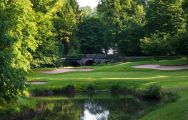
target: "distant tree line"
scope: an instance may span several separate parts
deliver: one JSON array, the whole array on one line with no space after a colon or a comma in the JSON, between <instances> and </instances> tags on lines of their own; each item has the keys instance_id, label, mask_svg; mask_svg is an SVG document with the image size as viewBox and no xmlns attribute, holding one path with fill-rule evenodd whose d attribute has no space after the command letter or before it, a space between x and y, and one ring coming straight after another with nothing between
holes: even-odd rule
<instances>
[{"instance_id":1,"label":"distant tree line","mask_svg":"<svg viewBox=\"0 0 188 120\"><path fill-rule=\"evenodd\" d=\"M102 19L105 23L105 27L108 33L108 41L112 41L110 47L117 51L117 53L125 56L146 55L160 56L161 55L186 55L186 57L188 53L188 49L187 24L187 12L188 14L187 8L188 4L186 0L101 0L97 8L98 12Z\"/></svg>"},{"instance_id":2,"label":"distant tree line","mask_svg":"<svg viewBox=\"0 0 188 120\"><path fill-rule=\"evenodd\" d=\"M156 57L162 55L166 56L175 55L181 55L188 56L188 0L101 0L95 10L88 7L79 8L78 3L74 0L0 0L0 91L0 102L5 102L14 100L18 94L22 94L25 87L25 73L29 72L30 68L42 67L46 66L49 67L60 66L60 57L69 55L71 56L81 54L94 54L98 53L103 54L107 54L109 50L113 50L115 54L127 56L152 55Z\"/></svg>"},{"instance_id":3,"label":"distant tree line","mask_svg":"<svg viewBox=\"0 0 188 120\"><path fill-rule=\"evenodd\" d=\"M101 0L98 5L96 10L91 11L88 7L82 8L82 12L86 11L82 21L79 23L77 37L79 41L80 45L80 53L107 53L109 49L113 50L115 54L119 54L125 56L134 56L151 55L156 57L159 56L166 56L179 55L188 56L188 29L187 25L188 17L188 2L185 0Z\"/></svg>"}]
</instances>

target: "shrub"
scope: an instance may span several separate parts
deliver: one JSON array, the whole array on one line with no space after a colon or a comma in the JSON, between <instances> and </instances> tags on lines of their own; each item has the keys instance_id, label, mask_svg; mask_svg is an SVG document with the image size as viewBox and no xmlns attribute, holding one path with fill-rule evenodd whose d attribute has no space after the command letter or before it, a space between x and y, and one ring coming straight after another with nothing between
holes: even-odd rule
<instances>
[{"instance_id":1,"label":"shrub","mask_svg":"<svg viewBox=\"0 0 188 120\"><path fill-rule=\"evenodd\" d=\"M144 90L142 94L140 95L144 98L149 99L153 99L157 100L161 99L161 87L158 85L152 85L150 86Z\"/></svg>"},{"instance_id":2,"label":"shrub","mask_svg":"<svg viewBox=\"0 0 188 120\"><path fill-rule=\"evenodd\" d=\"M86 92L89 93L95 93L96 90L94 85L88 85L86 89Z\"/></svg>"},{"instance_id":3,"label":"shrub","mask_svg":"<svg viewBox=\"0 0 188 120\"><path fill-rule=\"evenodd\" d=\"M64 89L65 94L69 96L74 96L74 95L76 92L75 86L73 85L67 85Z\"/></svg>"},{"instance_id":4,"label":"shrub","mask_svg":"<svg viewBox=\"0 0 188 120\"><path fill-rule=\"evenodd\" d=\"M112 85L111 87L111 91L110 89L111 93L119 93L121 91L120 86L121 85Z\"/></svg>"},{"instance_id":5,"label":"shrub","mask_svg":"<svg viewBox=\"0 0 188 120\"><path fill-rule=\"evenodd\" d=\"M179 97L177 93L173 92L167 92L163 93L162 97L163 95L163 100L166 102L175 102L178 98Z\"/></svg>"},{"instance_id":6,"label":"shrub","mask_svg":"<svg viewBox=\"0 0 188 120\"><path fill-rule=\"evenodd\" d=\"M31 95L34 96L49 96L54 95L54 92L52 90L40 89L36 89L32 91L31 90Z\"/></svg>"}]
</instances>

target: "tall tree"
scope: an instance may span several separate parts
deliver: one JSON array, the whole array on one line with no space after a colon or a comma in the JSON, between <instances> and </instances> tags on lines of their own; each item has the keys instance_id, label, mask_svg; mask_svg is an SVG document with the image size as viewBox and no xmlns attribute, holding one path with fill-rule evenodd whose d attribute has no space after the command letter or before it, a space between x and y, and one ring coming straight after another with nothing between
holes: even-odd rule
<instances>
[{"instance_id":1,"label":"tall tree","mask_svg":"<svg viewBox=\"0 0 188 120\"><path fill-rule=\"evenodd\" d=\"M87 54L91 54L102 53L104 52L102 51L106 49L105 34L105 29L103 21L100 20L100 18L90 17L86 19L81 23L79 24L77 36L80 42L80 45L81 53Z\"/></svg>"},{"instance_id":2,"label":"tall tree","mask_svg":"<svg viewBox=\"0 0 188 120\"><path fill-rule=\"evenodd\" d=\"M0 34L0 44L0 74L0 102L10 101L23 91L25 84L25 78L24 73L28 71L30 67L30 61L32 60L32 56L30 52L32 52L36 50L37 44L35 41L34 37L36 34L36 29L35 18L34 13L32 9L32 5L30 1L28 0L0 0L0 27L1 25Z\"/></svg>"},{"instance_id":3,"label":"tall tree","mask_svg":"<svg viewBox=\"0 0 188 120\"><path fill-rule=\"evenodd\" d=\"M178 0L152 0L154 1L150 1L146 16L147 22L147 23L146 27L149 33L154 33L157 31L164 32L172 34L176 34L177 33L185 30L185 18L184 13L182 7L182 1Z\"/></svg>"},{"instance_id":4,"label":"tall tree","mask_svg":"<svg viewBox=\"0 0 188 120\"><path fill-rule=\"evenodd\" d=\"M178 47L177 52L178 50L180 54L183 55L187 56L187 61L188 59L188 1L187 0L183 0L183 7L186 18L186 32L182 34L184 35L181 35L179 43L177 49Z\"/></svg>"},{"instance_id":5,"label":"tall tree","mask_svg":"<svg viewBox=\"0 0 188 120\"><path fill-rule=\"evenodd\" d=\"M81 21L82 21L87 18L92 16L93 12L92 8L89 6L85 6L87 7L81 7L80 10L81 14L80 12L80 17Z\"/></svg>"},{"instance_id":6,"label":"tall tree","mask_svg":"<svg viewBox=\"0 0 188 120\"><path fill-rule=\"evenodd\" d=\"M77 30L77 25L79 21L78 22L79 14L80 14L78 8L78 3L74 0L66 0L63 7L57 11L56 16L54 19L54 26L57 33L57 39L58 39L62 42L63 46L63 55L73 54L70 52L74 52L74 53L78 52L79 46L78 42L75 36L75 34Z\"/></svg>"},{"instance_id":7,"label":"tall tree","mask_svg":"<svg viewBox=\"0 0 188 120\"><path fill-rule=\"evenodd\" d=\"M100 4L98 6L98 10L101 15L105 21L108 28L111 34L110 33L109 37L113 43L113 47L114 46L116 50L117 48L119 53L125 55L129 55L134 53L138 53L135 51L139 51L139 40L141 36L142 30L141 32L141 27L145 24L144 19L145 19L145 15L144 6L142 2L138 0L101 0ZM134 37L137 36L136 38Z\"/></svg>"},{"instance_id":8,"label":"tall tree","mask_svg":"<svg viewBox=\"0 0 188 120\"><path fill-rule=\"evenodd\" d=\"M35 67L52 66L56 66L56 64L60 57L60 48L59 41L55 39L56 34L54 31L53 20L54 16L57 12L57 11L63 7L64 3L62 0L31 0L31 1L33 4L33 9L34 9L37 20L37 25L38 33L36 37L38 44L39 45L37 49L33 54L34 59L32 62L32 66Z\"/></svg>"},{"instance_id":9,"label":"tall tree","mask_svg":"<svg viewBox=\"0 0 188 120\"><path fill-rule=\"evenodd\" d=\"M159 49L160 50L163 45L157 44L154 44L158 41L160 40L161 43L168 43L168 47L165 48L161 54L157 54L158 55L164 55L164 53L166 53L165 55L169 55L176 54L176 48L180 41L181 34L185 32L185 16L182 7L182 1L178 0L154 0L149 2L149 6L147 10L146 18L147 22L146 26L147 32L147 36L142 41L142 47L146 53L146 45L147 46L151 48L151 46L155 45L155 49ZM150 53L150 55L152 54L154 55L157 53ZM147 52L149 52L148 50L150 50L148 49Z\"/></svg>"}]
</instances>

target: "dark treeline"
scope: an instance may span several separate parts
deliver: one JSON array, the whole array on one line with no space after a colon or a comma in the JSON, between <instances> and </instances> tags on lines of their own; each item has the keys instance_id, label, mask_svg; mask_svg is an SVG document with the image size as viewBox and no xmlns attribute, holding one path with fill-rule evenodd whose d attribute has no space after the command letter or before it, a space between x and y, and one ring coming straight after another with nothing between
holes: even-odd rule
<instances>
[{"instance_id":1,"label":"dark treeline","mask_svg":"<svg viewBox=\"0 0 188 120\"><path fill-rule=\"evenodd\" d=\"M162 55L166 56L173 55L183 55L188 56L188 4L187 0L107 0L101 0L97 8L93 10L89 7L79 8L78 3L74 0L0 0L0 91L0 102L10 101L14 99L18 94L22 94L25 87L25 73L27 72L32 68L48 66L49 67L60 66L60 59L62 56L84 54L94 54L98 53L107 54L110 50L117 54L125 56L132 56L149 55L158 56Z\"/></svg>"}]
</instances>

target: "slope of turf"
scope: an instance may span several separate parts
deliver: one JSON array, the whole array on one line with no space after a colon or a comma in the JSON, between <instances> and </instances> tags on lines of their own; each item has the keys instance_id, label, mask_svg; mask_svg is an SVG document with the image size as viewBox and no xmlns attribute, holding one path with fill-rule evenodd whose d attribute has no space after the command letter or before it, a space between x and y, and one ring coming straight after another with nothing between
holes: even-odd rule
<instances>
[{"instance_id":1,"label":"slope of turf","mask_svg":"<svg viewBox=\"0 0 188 120\"><path fill-rule=\"evenodd\" d=\"M109 89L112 85L116 84L120 84L123 87L143 87L155 83L160 85L164 88L184 88L188 86L188 80L187 82L188 76L188 71L186 70L174 71L163 71L147 69L135 69L130 66L141 64L156 64L156 61L142 61L140 62L134 62L122 63L104 66L94 66L95 70L90 72L75 72L59 74L43 74L38 72L39 70L33 72L28 75L29 80L32 81L45 81L49 82L45 85L31 85L29 89L31 90L38 89L50 89L61 88L69 84L73 84L77 89L81 89L87 86L88 85L93 85L98 89Z\"/></svg>"},{"instance_id":2,"label":"slope of turf","mask_svg":"<svg viewBox=\"0 0 188 120\"><path fill-rule=\"evenodd\" d=\"M165 65L176 65L182 64L182 59L177 60L172 60L174 61L165 60L157 62L155 61L144 61L134 62L120 63L116 64L95 66L93 68L96 70L89 72L78 72L58 74L51 75L39 73L40 70L34 71L28 75L29 81L36 80L44 80L48 82L46 85L31 85L29 89L30 91L34 90L51 89L55 89L64 87L67 85L71 84L75 86L77 90L85 89L89 85L94 85L98 89L110 89L112 85L120 85L120 87L139 88L143 88L146 86L153 84L158 84L162 86L163 90L177 91L180 97L176 102L164 105L159 107L142 118L141 120L186 120L188 117L188 70L170 71L165 71L146 69L135 69L130 66L142 64L157 64L159 63Z\"/></svg>"}]
</instances>

